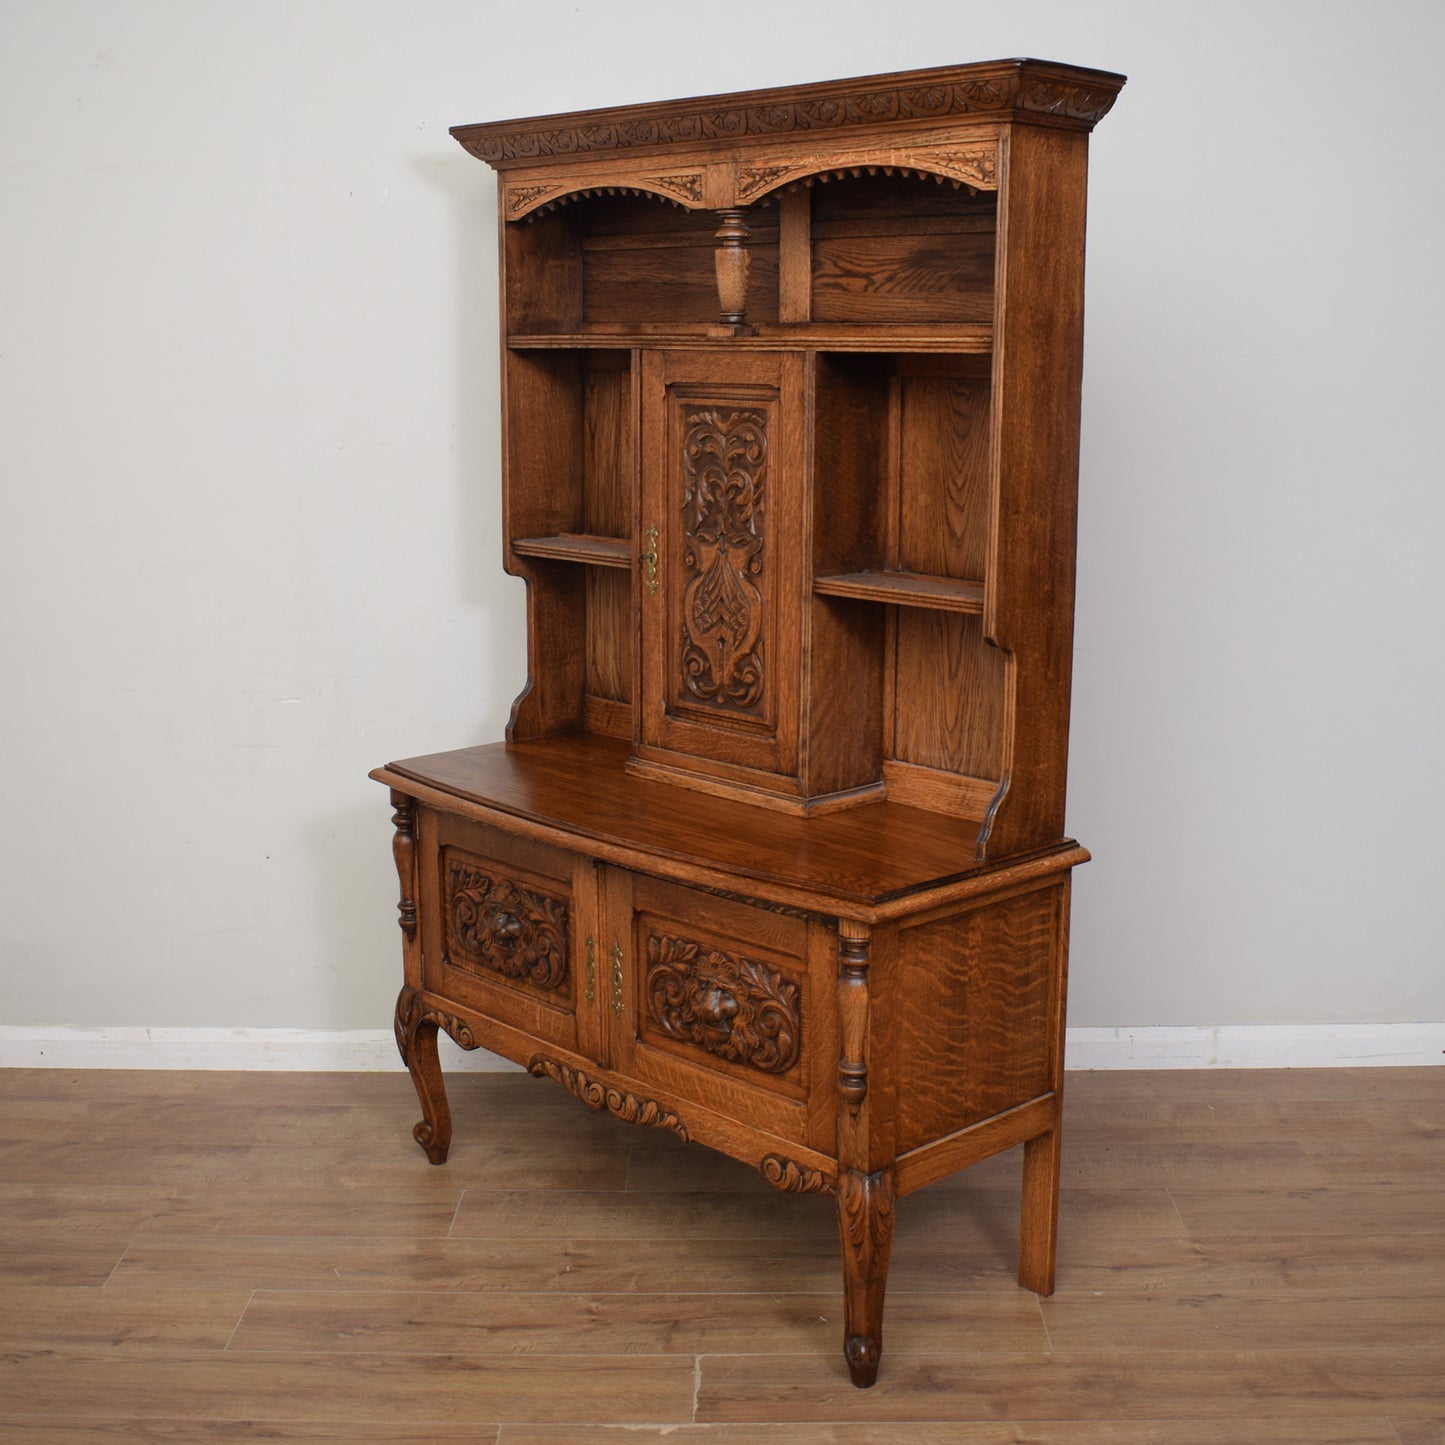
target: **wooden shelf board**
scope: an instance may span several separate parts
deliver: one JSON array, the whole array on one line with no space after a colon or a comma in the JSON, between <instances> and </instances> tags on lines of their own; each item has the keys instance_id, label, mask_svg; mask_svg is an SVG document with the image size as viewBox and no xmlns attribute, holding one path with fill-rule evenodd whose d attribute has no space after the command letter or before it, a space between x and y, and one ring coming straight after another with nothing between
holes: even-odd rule
<instances>
[{"instance_id":1,"label":"wooden shelf board","mask_svg":"<svg viewBox=\"0 0 1445 1445\"><path fill-rule=\"evenodd\" d=\"M982 581L956 579L899 571L863 571L855 573L820 576L814 580L813 589L816 594L857 599L896 605L978 614L982 614L984 603L984 585Z\"/></svg>"},{"instance_id":2,"label":"wooden shelf board","mask_svg":"<svg viewBox=\"0 0 1445 1445\"><path fill-rule=\"evenodd\" d=\"M932 352L989 355L993 345L993 327L986 323L961 323L948 325L828 323L764 324L741 332L723 325L701 325L685 328L670 327L586 325L564 333L508 335L507 345L514 349L590 349L643 347L694 348L788 349L896 353Z\"/></svg>"},{"instance_id":3,"label":"wooden shelf board","mask_svg":"<svg viewBox=\"0 0 1445 1445\"><path fill-rule=\"evenodd\" d=\"M579 534L561 534L552 536L515 539L511 545L514 552L523 556L575 562L587 565L630 569L633 561L633 547L628 539Z\"/></svg>"}]
</instances>

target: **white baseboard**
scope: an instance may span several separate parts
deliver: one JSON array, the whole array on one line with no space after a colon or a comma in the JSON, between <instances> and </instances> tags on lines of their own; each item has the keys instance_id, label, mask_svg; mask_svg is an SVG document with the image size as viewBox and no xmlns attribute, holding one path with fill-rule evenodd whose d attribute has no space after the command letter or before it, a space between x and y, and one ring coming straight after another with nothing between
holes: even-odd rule
<instances>
[{"instance_id":1,"label":"white baseboard","mask_svg":"<svg viewBox=\"0 0 1445 1445\"><path fill-rule=\"evenodd\" d=\"M330 1031L291 1029L157 1028L73 1028L0 1026L0 1067L257 1070L382 1071L402 1068L391 1032L379 1030ZM1074 1028L1067 1031L1067 1066L1074 1070L1116 1069L1301 1068L1445 1064L1445 1021L1423 1023L1193 1027ZM445 1064L452 1071L514 1070L517 1066L483 1049L465 1053L443 1042Z\"/></svg>"},{"instance_id":2,"label":"white baseboard","mask_svg":"<svg viewBox=\"0 0 1445 1445\"><path fill-rule=\"evenodd\" d=\"M114 1027L90 1029L0 1026L0 1067L61 1068L377 1072L404 1068L391 1030L342 1030ZM443 1061L448 1071L511 1071L519 1066L485 1050L463 1052L442 1036Z\"/></svg>"},{"instance_id":3,"label":"white baseboard","mask_svg":"<svg viewBox=\"0 0 1445 1445\"><path fill-rule=\"evenodd\" d=\"M1301 1068L1445 1065L1445 1020L1424 1023L1117 1028L1070 1028L1066 1036L1066 1066L1071 1069L1194 1069Z\"/></svg>"}]
</instances>

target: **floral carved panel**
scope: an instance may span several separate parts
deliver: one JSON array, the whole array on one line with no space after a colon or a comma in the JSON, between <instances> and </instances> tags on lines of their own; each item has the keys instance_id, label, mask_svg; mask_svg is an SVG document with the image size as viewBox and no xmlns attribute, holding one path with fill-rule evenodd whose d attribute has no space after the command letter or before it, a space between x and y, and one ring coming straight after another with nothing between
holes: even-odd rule
<instances>
[{"instance_id":1,"label":"floral carved panel","mask_svg":"<svg viewBox=\"0 0 1445 1445\"><path fill-rule=\"evenodd\" d=\"M786 1074L799 1060L802 1030L800 986L766 963L669 934L653 934L648 938L645 994L648 1023L664 1036L699 1047L718 1058L769 1074Z\"/></svg>"},{"instance_id":2,"label":"floral carved panel","mask_svg":"<svg viewBox=\"0 0 1445 1445\"><path fill-rule=\"evenodd\" d=\"M562 990L568 978L568 905L565 897L514 882L470 860L448 856L444 882L447 959L456 966L548 992Z\"/></svg>"},{"instance_id":3,"label":"floral carved panel","mask_svg":"<svg viewBox=\"0 0 1445 1445\"><path fill-rule=\"evenodd\" d=\"M769 446L769 414L766 408L691 402L681 408L682 568L680 682L682 702L751 716L763 712L766 690L763 581L766 564L766 498Z\"/></svg>"}]
</instances>

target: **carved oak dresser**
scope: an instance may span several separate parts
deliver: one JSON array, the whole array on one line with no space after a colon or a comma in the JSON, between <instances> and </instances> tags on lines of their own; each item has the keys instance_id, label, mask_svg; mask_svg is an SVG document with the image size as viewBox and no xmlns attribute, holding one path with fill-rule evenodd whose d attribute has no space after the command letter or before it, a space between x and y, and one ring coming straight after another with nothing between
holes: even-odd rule
<instances>
[{"instance_id":1,"label":"carved oak dresser","mask_svg":"<svg viewBox=\"0 0 1445 1445\"><path fill-rule=\"evenodd\" d=\"M388 764L371 775L391 788L406 970L394 1025L425 1115L414 1133L433 1164L445 1161L451 1131L436 1034L516 1060L590 1106L746 1160L780 1189L836 1195L845 1304L844 1354L855 1385L875 1381L895 1200L974 1161L1023 1145L1020 1284L1046 1295L1054 1277L1070 870L1089 856L1063 832L1073 610L1087 143L1124 77L1023 59L454 129L460 145L500 173L504 568L526 580L529 676L502 742Z\"/></svg>"}]
</instances>

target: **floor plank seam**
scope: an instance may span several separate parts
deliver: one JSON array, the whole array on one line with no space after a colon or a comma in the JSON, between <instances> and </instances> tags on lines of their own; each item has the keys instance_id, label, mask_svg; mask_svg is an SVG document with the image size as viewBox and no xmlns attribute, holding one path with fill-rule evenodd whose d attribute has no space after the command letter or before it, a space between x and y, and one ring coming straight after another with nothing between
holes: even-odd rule
<instances>
[{"instance_id":1,"label":"floor plank seam","mask_svg":"<svg viewBox=\"0 0 1445 1445\"><path fill-rule=\"evenodd\" d=\"M222 1349L222 1353L231 1351L234 1340L244 1321L246 1314L255 1300L258 1291L253 1289L249 1294L239 1313L235 1323Z\"/></svg>"},{"instance_id":2,"label":"floor plank seam","mask_svg":"<svg viewBox=\"0 0 1445 1445\"><path fill-rule=\"evenodd\" d=\"M456 1223L466 1197L470 1190L463 1188L460 1193L450 1219L446 1233L444 1237L448 1239L459 1238L455 1233Z\"/></svg>"},{"instance_id":3,"label":"floor plank seam","mask_svg":"<svg viewBox=\"0 0 1445 1445\"><path fill-rule=\"evenodd\" d=\"M1036 1295L1035 1302L1044 1336L1046 1349L1051 1357L1057 1353L1055 1349L1049 1329L1042 1299Z\"/></svg>"},{"instance_id":4,"label":"floor plank seam","mask_svg":"<svg viewBox=\"0 0 1445 1445\"><path fill-rule=\"evenodd\" d=\"M101 1281L97 1288L105 1288L110 1285L116 1274L119 1270L135 1241L135 1236L131 1236L126 1244L122 1249L111 1269L105 1279Z\"/></svg>"}]
</instances>

